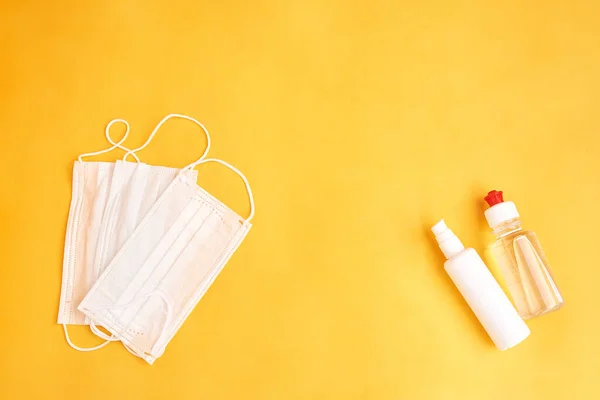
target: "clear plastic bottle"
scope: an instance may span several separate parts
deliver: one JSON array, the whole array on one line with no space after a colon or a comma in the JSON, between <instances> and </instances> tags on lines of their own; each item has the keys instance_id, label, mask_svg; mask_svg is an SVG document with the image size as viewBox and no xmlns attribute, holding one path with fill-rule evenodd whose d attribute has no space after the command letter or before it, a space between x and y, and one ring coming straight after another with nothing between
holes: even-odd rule
<instances>
[{"instance_id":1,"label":"clear plastic bottle","mask_svg":"<svg viewBox=\"0 0 600 400\"><path fill-rule=\"evenodd\" d=\"M485 199L491 207L484 214L497 239L492 247L492 251L506 282L514 304L522 318L527 319L536 317L558 309L563 305L564 301L556 284L547 260L535 233L522 229L517 209L513 202L503 202L502 192L490 191Z\"/></svg>"}]
</instances>

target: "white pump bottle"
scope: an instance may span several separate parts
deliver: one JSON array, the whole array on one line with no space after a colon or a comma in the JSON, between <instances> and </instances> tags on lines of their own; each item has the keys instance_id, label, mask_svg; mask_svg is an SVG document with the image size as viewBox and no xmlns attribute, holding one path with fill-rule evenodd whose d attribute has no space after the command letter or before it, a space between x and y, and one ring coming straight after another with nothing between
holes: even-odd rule
<instances>
[{"instance_id":1,"label":"white pump bottle","mask_svg":"<svg viewBox=\"0 0 600 400\"><path fill-rule=\"evenodd\" d=\"M442 219L432 229L438 243L447 260L444 265L445 269L483 326L498 349L504 350L516 345L529 336L530 330L515 309L476 251L470 247L466 249L456 235L447 226Z\"/></svg>"}]
</instances>

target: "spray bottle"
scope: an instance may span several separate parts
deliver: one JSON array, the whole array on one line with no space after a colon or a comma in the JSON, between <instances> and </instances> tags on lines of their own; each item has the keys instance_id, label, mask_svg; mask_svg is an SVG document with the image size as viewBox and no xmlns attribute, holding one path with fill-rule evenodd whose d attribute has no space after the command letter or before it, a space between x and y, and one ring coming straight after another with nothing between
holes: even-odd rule
<instances>
[{"instance_id":1,"label":"spray bottle","mask_svg":"<svg viewBox=\"0 0 600 400\"><path fill-rule=\"evenodd\" d=\"M445 269L458 289L481 323L498 349L504 350L516 345L529 336L530 330L519 315L476 251L471 248L465 248L457 236L447 227L442 219L432 229L438 243L447 260L444 265Z\"/></svg>"}]
</instances>

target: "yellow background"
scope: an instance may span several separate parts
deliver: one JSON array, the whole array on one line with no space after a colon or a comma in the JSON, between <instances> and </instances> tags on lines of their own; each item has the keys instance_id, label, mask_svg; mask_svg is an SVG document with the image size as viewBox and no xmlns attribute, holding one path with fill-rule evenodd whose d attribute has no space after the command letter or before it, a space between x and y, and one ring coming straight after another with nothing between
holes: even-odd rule
<instances>
[{"instance_id":1,"label":"yellow background","mask_svg":"<svg viewBox=\"0 0 600 400\"><path fill-rule=\"evenodd\" d=\"M600 198L600 5L594 1L451 1L183 1L91 2L74 1L3 1L1 7L0 34L0 179L0 306L1 310L0 399L91 399L600 399L600 314L598 310ZM80 153L108 147L102 133L108 120L120 116L133 124L128 147L140 145L157 122L169 112L187 113L206 123L215 142L211 154L233 163L246 173L255 191L257 214L248 237L156 364L150 367L115 344L94 353L79 353L68 347L56 319L60 290L64 234L71 193L72 163ZM491 239L483 219L483 195L498 188L517 204L525 225L538 233L567 303L563 310L529 322L533 335L516 348L497 352L443 270L443 258L427 229L442 216L464 242L484 254ZM185 121L170 122L141 156L143 162L182 167L201 153L205 142L197 128ZM249 211L242 184L233 174L218 166L203 166L200 183L241 214ZM73 340L84 346L99 342L85 327L71 328ZM97 159L114 160L124 153L117 151Z\"/></svg>"}]
</instances>

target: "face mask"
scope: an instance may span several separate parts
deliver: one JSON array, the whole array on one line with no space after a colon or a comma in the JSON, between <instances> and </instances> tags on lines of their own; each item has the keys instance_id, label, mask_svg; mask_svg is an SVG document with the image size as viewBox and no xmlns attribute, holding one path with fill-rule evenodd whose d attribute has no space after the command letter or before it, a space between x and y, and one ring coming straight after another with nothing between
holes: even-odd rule
<instances>
[{"instance_id":1,"label":"face mask","mask_svg":"<svg viewBox=\"0 0 600 400\"><path fill-rule=\"evenodd\" d=\"M117 161L115 166L107 202L105 213L100 226L93 268L94 282L99 278L109 262L133 232L141 220L160 196L182 169L146 165L146 164ZM187 171L190 179L196 180L198 171Z\"/></svg>"},{"instance_id":2,"label":"face mask","mask_svg":"<svg viewBox=\"0 0 600 400\"><path fill-rule=\"evenodd\" d=\"M164 118L155 128L144 145L134 150L126 149L125 159L131 154L139 163L120 161L113 163L107 163L111 170L112 177L107 178L104 187L110 188L102 190L102 201L96 201L96 208L104 211L97 214L102 215L99 224L97 220L87 229L92 233L86 240L87 251L85 261L76 268L80 275L85 275L86 279L75 282L73 286L75 291L82 295L74 300L78 305L80 301L93 285L104 270L108 261L112 259L118 250L153 204L181 171L181 169L158 166L152 166L140 163L136 152L145 148L150 142L160 127L169 119L175 117L191 120L200 126L206 134L208 139L208 146L201 158L205 157L210 145L210 139L206 130L202 124L191 117L175 114L171 114ZM82 348L73 344L69 338L66 326L64 326L66 340L74 349L82 351L90 351L103 347L106 343L90 348ZM89 324L89 319L77 310L76 321L80 324ZM92 327L93 332L107 341L113 341L113 338ZM185 171L186 176L195 180L197 176L197 171ZM116 120L107 125L107 135L110 127Z\"/></svg>"},{"instance_id":3,"label":"face mask","mask_svg":"<svg viewBox=\"0 0 600 400\"><path fill-rule=\"evenodd\" d=\"M110 189L115 164L107 162L83 162L82 158L106 153L118 148L128 151L130 150L120 145L128 137L129 125L125 120L114 120L106 127L105 134L107 139L113 146L104 150L80 155L74 165L73 172L72 195L66 233L63 264L63 271L61 293L58 318L58 324L84 324L85 316L76 309L78 305L94 282L95 278L87 266L94 262L95 250L99 229ZM117 143L113 142L109 134L110 128L115 122L121 122L125 124L127 129L123 138Z\"/></svg>"},{"instance_id":4,"label":"face mask","mask_svg":"<svg viewBox=\"0 0 600 400\"><path fill-rule=\"evenodd\" d=\"M207 139L207 146L199 161L205 158L210 148L210 136L205 127L198 121L188 116L176 114L170 114L158 123L144 144L138 148L130 151L123 157L123 161L117 161L113 177L105 213L101 224L98 243L96 250L93 271L96 281L125 242L131 235L141 220L160 196L182 170L180 169L126 162L126 158L144 149L152 140L163 124L171 118L179 118L186 119L195 123L202 129ZM184 173L189 180L197 181L197 171L187 169Z\"/></svg>"},{"instance_id":5,"label":"face mask","mask_svg":"<svg viewBox=\"0 0 600 400\"><path fill-rule=\"evenodd\" d=\"M224 161L215 159L206 159L190 164L172 183L154 205L78 307L95 323L102 326L112 333L114 339L119 340L133 353L151 364L163 353L165 348L195 306L206 292L219 273L245 237L251 226L250 221L254 214L254 203L249 183L241 172ZM206 162L217 162L229 168L242 178L249 194L251 209L250 216L245 220L188 178L184 172Z\"/></svg>"}]
</instances>

